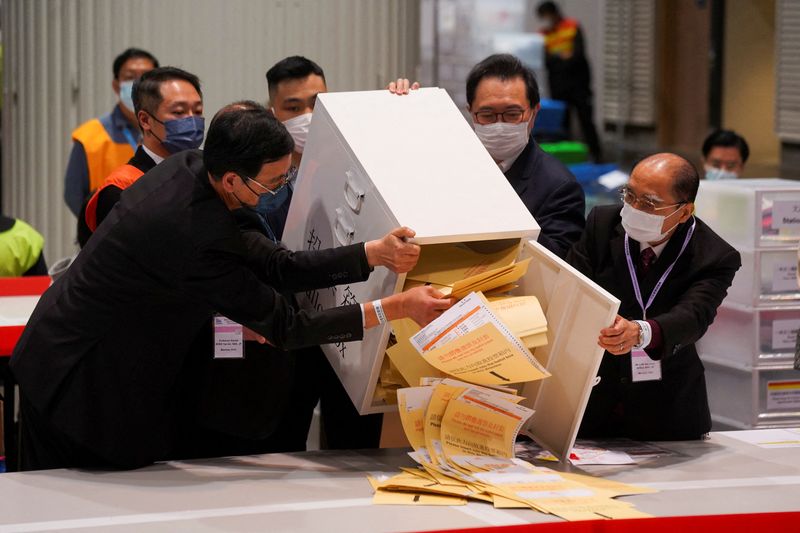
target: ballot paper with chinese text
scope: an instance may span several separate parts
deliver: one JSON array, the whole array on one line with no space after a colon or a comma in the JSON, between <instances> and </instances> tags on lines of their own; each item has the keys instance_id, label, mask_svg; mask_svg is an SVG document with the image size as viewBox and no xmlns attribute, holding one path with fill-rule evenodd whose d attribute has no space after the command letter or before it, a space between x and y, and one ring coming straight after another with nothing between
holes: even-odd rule
<instances>
[{"instance_id":1,"label":"ballot paper with chinese text","mask_svg":"<svg viewBox=\"0 0 800 533\"><path fill-rule=\"evenodd\" d=\"M549 376L547 370L538 362L522 340L496 316L486 298L481 293L471 293L410 338L410 343L430 365L447 374L469 382L484 385L497 385L526 382L542 379Z\"/></svg>"}]
</instances>

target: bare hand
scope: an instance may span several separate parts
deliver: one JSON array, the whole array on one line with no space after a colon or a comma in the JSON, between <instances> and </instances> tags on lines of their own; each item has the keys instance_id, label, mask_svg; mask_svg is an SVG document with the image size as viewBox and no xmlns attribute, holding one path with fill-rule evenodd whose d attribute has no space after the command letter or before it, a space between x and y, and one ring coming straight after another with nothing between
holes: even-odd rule
<instances>
[{"instance_id":1,"label":"bare hand","mask_svg":"<svg viewBox=\"0 0 800 533\"><path fill-rule=\"evenodd\" d=\"M402 316L410 318L419 325L423 327L441 315L442 312L448 309L455 303L454 299L444 297L442 293L430 286L421 286L409 290L399 294L402 298Z\"/></svg>"},{"instance_id":2,"label":"bare hand","mask_svg":"<svg viewBox=\"0 0 800 533\"><path fill-rule=\"evenodd\" d=\"M415 232L407 227L401 227L394 230L381 239L367 242L365 246L368 262L371 267L384 266L396 273L406 273L413 269L419 259L420 246L405 241L415 236Z\"/></svg>"},{"instance_id":3,"label":"bare hand","mask_svg":"<svg viewBox=\"0 0 800 533\"><path fill-rule=\"evenodd\" d=\"M622 355L630 352L634 345L638 344L639 340L640 332L639 326L635 322L627 320L618 315L615 319L614 323L611 327L602 329L598 341L598 345L614 355Z\"/></svg>"},{"instance_id":4,"label":"bare hand","mask_svg":"<svg viewBox=\"0 0 800 533\"><path fill-rule=\"evenodd\" d=\"M409 93L410 90L416 90L420 88L419 82L415 82L411 83L408 79L402 78L398 78L397 80L389 83L386 88L393 94L402 95L410 94Z\"/></svg>"},{"instance_id":5,"label":"bare hand","mask_svg":"<svg viewBox=\"0 0 800 533\"><path fill-rule=\"evenodd\" d=\"M243 326L243 337L244 341L254 341L260 343L258 344L263 344L267 343L266 338L260 334L248 328Z\"/></svg>"}]
</instances>

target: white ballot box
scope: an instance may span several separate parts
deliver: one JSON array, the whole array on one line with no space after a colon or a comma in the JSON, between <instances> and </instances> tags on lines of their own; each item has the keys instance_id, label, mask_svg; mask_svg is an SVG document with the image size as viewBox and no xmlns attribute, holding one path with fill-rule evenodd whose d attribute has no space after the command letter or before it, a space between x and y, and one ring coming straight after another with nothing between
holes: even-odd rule
<instances>
[{"instance_id":1,"label":"white ballot box","mask_svg":"<svg viewBox=\"0 0 800 533\"><path fill-rule=\"evenodd\" d=\"M528 405L538 411L529 423L529 431L553 452L562 454L572 446L603 352L596 344L600 329L612 323L620 302L535 242L540 228L445 91L429 87L401 97L382 91L319 94L317 101L282 241L293 250L335 247L380 238L397 226L407 226L416 231L416 242L422 246L422 255L434 252L436 244L461 243L479 258L488 254L508 253L533 260L515 292L538 297L548 320L548 345L533 353L553 375L540 384L527 387ZM391 332L389 324L366 331L364 341L322 346L356 408L363 414L396 410L396 404L376 392ZM384 268L376 268L367 282L298 294L300 306L319 309L375 300L402 290L407 276L396 276Z\"/></svg>"}]
</instances>

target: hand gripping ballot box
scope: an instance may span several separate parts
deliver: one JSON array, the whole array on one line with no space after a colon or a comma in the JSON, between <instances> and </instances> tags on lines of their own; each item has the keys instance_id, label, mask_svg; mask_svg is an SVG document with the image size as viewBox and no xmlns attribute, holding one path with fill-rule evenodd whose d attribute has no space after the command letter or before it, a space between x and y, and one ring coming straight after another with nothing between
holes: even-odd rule
<instances>
[{"instance_id":1,"label":"hand gripping ballot box","mask_svg":"<svg viewBox=\"0 0 800 533\"><path fill-rule=\"evenodd\" d=\"M382 91L319 94L317 101L282 241L292 250L319 249L378 239L396 227L405 225L416 231L415 242L422 246L422 257L442 243L459 243L477 258L511 252L521 259L532 258L528 271L512 294L537 296L548 320L548 345L536 349L534 355L553 375L543 381L526 384L521 392L535 412L525 431L562 458L573 444L603 353L596 343L600 329L612 324L620 302L534 241L540 231L537 224L444 89L428 88L401 97ZM363 341L324 345L323 349L360 414L394 411L397 406L376 392L392 327L386 325L366 331ZM300 306L319 309L375 300L403 290L406 275L395 275L384 268L376 268L367 282L298 294Z\"/></svg>"}]
</instances>

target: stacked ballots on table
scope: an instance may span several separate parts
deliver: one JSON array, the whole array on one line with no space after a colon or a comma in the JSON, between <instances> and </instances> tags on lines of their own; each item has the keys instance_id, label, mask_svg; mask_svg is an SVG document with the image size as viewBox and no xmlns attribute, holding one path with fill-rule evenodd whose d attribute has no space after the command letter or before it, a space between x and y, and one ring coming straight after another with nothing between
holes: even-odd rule
<instances>
[{"instance_id":1,"label":"stacked ballots on table","mask_svg":"<svg viewBox=\"0 0 800 533\"><path fill-rule=\"evenodd\" d=\"M424 378L419 386L398 390L399 413L404 430L414 450L410 455L418 464L418 468L406 468L396 476L371 476L369 480L375 492L374 503L404 505L464 505L468 500L485 501L499 508L526 508L572 520L648 517L630 504L612 499L618 496L656 492L651 489L636 487L583 475L560 473L547 468L537 467L514 457L515 442L519 432L534 411L519 404L523 399L513 389L484 387L452 379Z\"/></svg>"},{"instance_id":2,"label":"stacked ballots on table","mask_svg":"<svg viewBox=\"0 0 800 533\"><path fill-rule=\"evenodd\" d=\"M459 302L423 330L409 319L392 321L392 335L382 368L376 394L393 403L397 389L419 383L421 378L450 376L481 385L497 385L528 382L547 377L549 372L535 359L534 350L547 344L547 320L538 299L533 296L509 296L507 292L516 288L515 284L527 271L530 260L516 261L516 249L505 249L493 254L481 255L480 262L476 262L476 254L461 244L445 244L425 247L419 264L406 280L405 289L420 285L430 285Z\"/></svg>"},{"instance_id":3,"label":"stacked ballots on table","mask_svg":"<svg viewBox=\"0 0 800 533\"><path fill-rule=\"evenodd\" d=\"M701 181L696 203L698 216L741 253L742 264L713 323L698 344L698 350L705 366L712 420L723 427L735 427L740 429L797 426L800 421L800 373L792 366L800 320L800 287L797 276L798 247L800 243L800 182L780 179L748 179L742 180Z\"/></svg>"}]
</instances>

